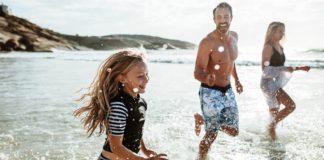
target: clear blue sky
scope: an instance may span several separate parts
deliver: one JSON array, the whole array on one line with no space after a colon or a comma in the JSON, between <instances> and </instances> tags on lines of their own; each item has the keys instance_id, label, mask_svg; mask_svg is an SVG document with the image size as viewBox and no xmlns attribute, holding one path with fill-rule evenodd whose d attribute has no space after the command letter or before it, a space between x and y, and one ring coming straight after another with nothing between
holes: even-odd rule
<instances>
[{"instance_id":1,"label":"clear blue sky","mask_svg":"<svg viewBox=\"0 0 324 160\"><path fill-rule=\"evenodd\" d=\"M26 19L43 27L66 34L95 35L99 36L113 34L144 34L177 39L193 42L197 44L204 36L216 27L212 20L212 9L221 1L211 0L105 0L64 0L60 1L56 0L0 0L3 3L9 6L12 14ZM232 5L234 18L232 22L231 29L239 33L239 46L255 46L262 47L264 37L267 25L272 21L283 21L286 25L286 38L285 46L304 48L324 48L324 0L318 0L229 0L225 1Z\"/></svg>"}]
</instances>

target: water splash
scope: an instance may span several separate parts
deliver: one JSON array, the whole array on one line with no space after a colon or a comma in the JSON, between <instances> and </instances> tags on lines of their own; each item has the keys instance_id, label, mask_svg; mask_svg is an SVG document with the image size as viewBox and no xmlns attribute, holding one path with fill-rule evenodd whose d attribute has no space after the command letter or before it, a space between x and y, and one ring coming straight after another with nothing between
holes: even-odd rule
<instances>
[{"instance_id":1,"label":"water splash","mask_svg":"<svg viewBox=\"0 0 324 160\"><path fill-rule=\"evenodd\" d=\"M224 48L225 47L221 46L219 47L218 48L219 53L220 52L224 52Z\"/></svg>"},{"instance_id":2,"label":"water splash","mask_svg":"<svg viewBox=\"0 0 324 160\"><path fill-rule=\"evenodd\" d=\"M219 70L220 69L220 65L216 64L214 67L215 70Z\"/></svg>"},{"instance_id":3,"label":"water splash","mask_svg":"<svg viewBox=\"0 0 324 160\"><path fill-rule=\"evenodd\" d=\"M133 88L133 92L136 93L140 92L139 91L139 89L137 88Z\"/></svg>"},{"instance_id":4,"label":"water splash","mask_svg":"<svg viewBox=\"0 0 324 160\"><path fill-rule=\"evenodd\" d=\"M269 61L265 61L264 64L264 66L269 66L270 64L270 62Z\"/></svg>"}]
</instances>

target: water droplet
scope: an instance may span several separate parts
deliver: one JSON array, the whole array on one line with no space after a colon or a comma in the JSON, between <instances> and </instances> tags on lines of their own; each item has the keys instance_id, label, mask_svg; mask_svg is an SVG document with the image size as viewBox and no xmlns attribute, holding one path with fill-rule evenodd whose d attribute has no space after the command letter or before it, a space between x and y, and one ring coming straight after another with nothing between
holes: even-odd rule
<instances>
[{"instance_id":1,"label":"water droplet","mask_svg":"<svg viewBox=\"0 0 324 160\"><path fill-rule=\"evenodd\" d=\"M133 92L136 93L140 92L139 91L139 89L137 88L133 88Z\"/></svg>"},{"instance_id":2,"label":"water droplet","mask_svg":"<svg viewBox=\"0 0 324 160\"><path fill-rule=\"evenodd\" d=\"M219 53L220 52L224 52L224 48L225 47L221 46L219 47L218 48Z\"/></svg>"},{"instance_id":3,"label":"water droplet","mask_svg":"<svg viewBox=\"0 0 324 160\"><path fill-rule=\"evenodd\" d=\"M216 64L214 67L215 70L219 70L220 69L220 65Z\"/></svg>"},{"instance_id":4,"label":"water droplet","mask_svg":"<svg viewBox=\"0 0 324 160\"><path fill-rule=\"evenodd\" d=\"M269 61L265 61L264 64L264 66L269 66L270 64L270 62Z\"/></svg>"},{"instance_id":5,"label":"water droplet","mask_svg":"<svg viewBox=\"0 0 324 160\"><path fill-rule=\"evenodd\" d=\"M107 72L111 72L111 68L109 68L108 67Z\"/></svg>"}]
</instances>

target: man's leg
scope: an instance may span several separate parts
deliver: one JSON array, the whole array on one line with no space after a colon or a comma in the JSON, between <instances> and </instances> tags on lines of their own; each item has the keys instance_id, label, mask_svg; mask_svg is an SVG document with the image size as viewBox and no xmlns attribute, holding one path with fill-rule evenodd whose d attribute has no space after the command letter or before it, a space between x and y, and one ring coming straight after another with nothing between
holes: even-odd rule
<instances>
[{"instance_id":1,"label":"man's leg","mask_svg":"<svg viewBox=\"0 0 324 160\"><path fill-rule=\"evenodd\" d=\"M239 133L238 129L226 126L222 126L221 129L222 127L222 131L229 135L234 137L238 135Z\"/></svg>"},{"instance_id":2,"label":"man's leg","mask_svg":"<svg viewBox=\"0 0 324 160\"><path fill-rule=\"evenodd\" d=\"M200 134L201 130L201 125L203 125L204 121L204 120L201 114L197 113L194 115L195 123L195 132L197 136Z\"/></svg>"},{"instance_id":3,"label":"man's leg","mask_svg":"<svg viewBox=\"0 0 324 160\"><path fill-rule=\"evenodd\" d=\"M206 133L202 140L201 141L199 145L199 156L198 160L205 160L207 159L207 155L210 148L215 139L216 139L217 135L216 133Z\"/></svg>"}]
</instances>

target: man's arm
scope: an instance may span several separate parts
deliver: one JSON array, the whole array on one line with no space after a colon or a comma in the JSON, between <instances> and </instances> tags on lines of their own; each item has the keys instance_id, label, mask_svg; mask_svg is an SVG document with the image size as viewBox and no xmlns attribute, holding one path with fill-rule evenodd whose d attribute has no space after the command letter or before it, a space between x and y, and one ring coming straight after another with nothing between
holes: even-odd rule
<instances>
[{"instance_id":1,"label":"man's arm","mask_svg":"<svg viewBox=\"0 0 324 160\"><path fill-rule=\"evenodd\" d=\"M239 82L239 79L237 74L235 62L234 64L232 72L232 75L235 81L235 83Z\"/></svg>"},{"instance_id":2,"label":"man's arm","mask_svg":"<svg viewBox=\"0 0 324 160\"><path fill-rule=\"evenodd\" d=\"M209 40L206 38L200 42L197 55L195 67L194 74L195 79L199 80L200 82L205 83L209 85L212 85L214 82L216 78L214 74L210 74L207 70L208 70L207 68L209 61L210 53L212 52Z\"/></svg>"},{"instance_id":3,"label":"man's arm","mask_svg":"<svg viewBox=\"0 0 324 160\"><path fill-rule=\"evenodd\" d=\"M232 75L235 81L235 83L236 89L239 94L243 92L243 87L240 82L237 74L235 62L234 64L232 72Z\"/></svg>"},{"instance_id":4,"label":"man's arm","mask_svg":"<svg viewBox=\"0 0 324 160\"><path fill-rule=\"evenodd\" d=\"M238 34L236 32L232 31L230 31L230 33L225 40L227 42L225 43L227 48L229 48L230 52L233 53L237 53L238 55L238 49L237 45L238 41Z\"/></svg>"}]
</instances>

